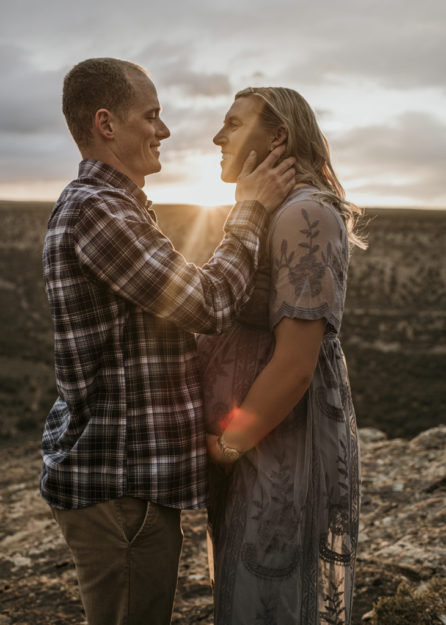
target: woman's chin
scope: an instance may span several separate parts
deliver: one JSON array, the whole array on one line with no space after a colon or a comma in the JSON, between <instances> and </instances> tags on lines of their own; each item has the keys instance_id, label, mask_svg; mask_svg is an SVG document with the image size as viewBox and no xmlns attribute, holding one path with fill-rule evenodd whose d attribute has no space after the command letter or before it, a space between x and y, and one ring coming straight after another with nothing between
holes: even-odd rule
<instances>
[{"instance_id":1,"label":"woman's chin","mask_svg":"<svg viewBox=\"0 0 446 625\"><path fill-rule=\"evenodd\" d=\"M226 183L236 183L240 172L237 173L229 169L225 170L223 167L221 174L221 180Z\"/></svg>"}]
</instances>

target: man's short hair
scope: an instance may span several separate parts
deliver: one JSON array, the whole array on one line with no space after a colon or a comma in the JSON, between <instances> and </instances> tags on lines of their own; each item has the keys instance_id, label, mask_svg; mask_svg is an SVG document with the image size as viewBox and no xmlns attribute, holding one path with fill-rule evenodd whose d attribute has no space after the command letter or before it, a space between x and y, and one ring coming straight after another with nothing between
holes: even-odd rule
<instances>
[{"instance_id":1,"label":"man's short hair","mask_svg":"<svg viewBox=\"0 0 446 625\"><path fill-rule=\"evenodd\" d=\"M108 109L122 119L126 118L127 112L135 94L135 90L131 78L137 76L147 76L145 70L137 65L123 60L111 58L92 58L75 65L65 77L63 91L62 108L69 129L76 143L80 148L88 146L92 138L92 128L95 115L98 109L103 108Z\"/></svg>"}]
</instances>

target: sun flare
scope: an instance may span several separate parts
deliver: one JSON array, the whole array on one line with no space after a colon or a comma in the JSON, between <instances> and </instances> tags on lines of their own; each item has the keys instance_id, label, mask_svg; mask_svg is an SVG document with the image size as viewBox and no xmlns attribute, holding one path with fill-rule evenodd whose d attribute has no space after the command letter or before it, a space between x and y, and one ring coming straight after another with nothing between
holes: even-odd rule
<instances>
[{"instance_id":1,"label":"sun flare","mask_svg":"<svg viewBox=\"0 0 446 625\"><path fill-rule=\"evenodd\" d=\"M161 173L147 179L147 184L144 191L153 202L159 204L189 204L198 205L207 210L211 210L215 207L234 203L235 185L222 182L220 178L221 169L219 164L220 154L206 155L190 155L184 162L182 180L178 182L168 181L167 177L172 165L168 163L164 164L162 157L163 168ZM166 172L166 181L163 180L163 172Z\"/></svg>"}]
</instances>

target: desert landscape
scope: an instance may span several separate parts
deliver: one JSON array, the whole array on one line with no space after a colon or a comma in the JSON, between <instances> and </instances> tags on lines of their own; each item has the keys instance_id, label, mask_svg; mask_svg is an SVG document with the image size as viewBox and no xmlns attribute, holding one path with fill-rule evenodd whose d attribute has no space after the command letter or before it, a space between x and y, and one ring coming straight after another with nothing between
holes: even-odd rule
<instances>
[{"instance_id":1,"label":"desert landscape","mask_svg":"<svg viewBox=\"0 0 446 625\"><path fill-rule=\"evenodd\" d=\"M395 209L368 209L369 250L353 252L342 336L361 433L363 476L362 516L354 625L368 622L389 625L398 621L378 620L371 608L379 597L394 595L400 581L412 584L413 592L422 592L430 580L446 578L445 522L444 511L446 476L444 453L446 445L444 372L446 368L446 211ZM38 491L39 466L39 439L48 410L55 398L52 352L52 332L42 280L41 251L51 205L47 203L17 203L4 201L0 203L0 295L0 330L1 488L0 625L65 625L83 622L73 569L66 549ZM185 543L174 617L174 624L212 624L211 594L207 580L204 513L184 514ZM227 207L207 211L195 206L164 205L155 207L161 227L188 259L199 264L204 263L218 242ZM446 623L446 609L428 620L400 621L417 625Z\"/></svg>"}]
</instances>

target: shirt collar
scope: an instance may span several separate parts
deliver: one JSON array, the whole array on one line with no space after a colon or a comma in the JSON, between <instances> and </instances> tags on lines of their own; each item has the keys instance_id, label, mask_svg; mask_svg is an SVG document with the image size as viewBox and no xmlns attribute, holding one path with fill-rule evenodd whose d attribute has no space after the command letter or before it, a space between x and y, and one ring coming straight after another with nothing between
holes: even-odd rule
<instances>
[{"instance_id":1,"label":"shirt collar","mask_svg":"<svg viewBox=\"0 0 446 625\"><path fill-rule=\"evenodd\" d=\"M79 171L78 175L79 179L89 178L112 186L116 188L123 189L130 193L141 207L151 212L150 208L152 204L140 187L139 187L125 174L107 164L95 159L88 158L81 161L79 165Z\"/></svg>"}]
</instances>

